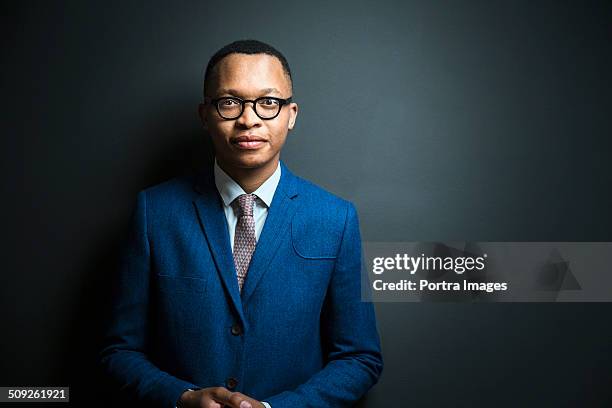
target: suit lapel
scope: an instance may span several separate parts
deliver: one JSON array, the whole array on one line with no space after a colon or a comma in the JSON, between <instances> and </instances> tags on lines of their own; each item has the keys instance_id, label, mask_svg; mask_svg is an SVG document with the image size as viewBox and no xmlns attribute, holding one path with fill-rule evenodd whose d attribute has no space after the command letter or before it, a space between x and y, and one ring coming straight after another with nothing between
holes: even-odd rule
<instances>
[{"instance_id":1,"label":"suit lapel","mask_svg":"<svg viewBox=\"0 0 612 408\"><path fill-rule=\"evenodd\" d=\"M227 222L223 208L222 200L217 191L211 169L211 173L208 175L201 173L195 188L200 194L194 201L199 219L219 274L227 292L229 294L233 304L243 323L246 324L239 293L235 267L230 243Z\"/></svg>"},{"instance_id":2,"label":"suit lapel","mask_svg":"<svg viewBox=\"0 0 612 408\"><path fill-rule=\"evenodd\" d=\"M297 203L293 200L297 195L297 187L296 178L281 161L281 177L268 212L265 223L256 246L256 248L251 259L247 275L241 294L242 303L245 304L254 291L260 280L267 270L270 263L280 245L283 233L289 229L291 220L297 208Z\"/></svg>"}]
</instances>

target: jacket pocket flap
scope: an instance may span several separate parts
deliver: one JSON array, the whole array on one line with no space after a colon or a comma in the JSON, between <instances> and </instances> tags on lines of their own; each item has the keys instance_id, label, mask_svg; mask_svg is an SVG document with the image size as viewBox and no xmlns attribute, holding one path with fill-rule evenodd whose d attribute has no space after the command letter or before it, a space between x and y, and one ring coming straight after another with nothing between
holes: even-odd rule
<instances>
[{"instance_id":1,"label":"jacket pocket flap","mask_svg":"<svg viewBox=\"0 0 612 408\"><path fill-rule=\"evenodd\" d=\"M201 293L206 291L207 279L191 277L163 275L157 274L156 277L158 288L162 291L169 293L189 293L196 292Z\"/></svg>"},{"instance_id":2,"label":"jacket pocket flap","mask_svg":"<svg viewBox=\"0 0 612 408\"><path fill-rule=\"evenodd\" d=\"M307 259L335 259L339 248L340 237L335 233L327 228L299 221L294 220L291 225L291 239L294 250L301 257Z\"/></svg>"}]
</instances>

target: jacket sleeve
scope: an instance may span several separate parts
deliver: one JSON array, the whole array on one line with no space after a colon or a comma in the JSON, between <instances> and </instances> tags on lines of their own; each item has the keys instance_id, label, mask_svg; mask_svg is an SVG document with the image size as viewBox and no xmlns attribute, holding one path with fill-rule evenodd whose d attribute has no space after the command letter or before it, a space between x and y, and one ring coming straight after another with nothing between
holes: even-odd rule
<instances>
[{"instance_id":1,"label":"jacket sleeve","mask_svg":"<svg viewBox=\"0 0 612 408\"><path fill-rule=\"evenodd\" d=\"M136 207L132 213L128 235L121 252L120 262L114 278L109 320L100 353L100 360L103 370L121 390L137 400L150 406L172 408L185 390L200 388L195 385L175 377L157 368L147 357L147 344L150 270L150 250L147 232L147 193L143 190L138 194Z\"/></svg>"},{"instance_id":2,"label":"jacket sleeve","mask_svg":"<svg viewBox=\"0 0 612 408\"><path fill-rule=\"evenodd\" d=\"M321 316L322 339L327 355L327 363L324 368L294 390L286 391L264 399L274 408L321 407L340 407L351 406L377 382L382 372L383 364L380 342L376 326L374 309L372 303L361 301L361 276L362 271L361 242L358 219L354 206L349 203L340 247Z\"/></svg>"}]
</instances>

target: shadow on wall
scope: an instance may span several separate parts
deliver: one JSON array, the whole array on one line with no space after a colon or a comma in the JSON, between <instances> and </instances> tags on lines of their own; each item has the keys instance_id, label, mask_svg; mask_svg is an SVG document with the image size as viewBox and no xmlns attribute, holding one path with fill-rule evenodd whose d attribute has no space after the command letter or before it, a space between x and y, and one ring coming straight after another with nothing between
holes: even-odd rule
<instances>
[{"instance_id":1,"label":"shadow on wall","mask_svg":"<svg viewBox=\"0 0 612 408\"><path fill-rule=\"evenodd\" d=\"M133 403L121 402L116 392L116 387L103 375L98 362L98 356L108 315L113 272L117 271L122 244L127 236L129 219L125 217L121 223L91 235L90 252L81 258L86 260L78 268L78 274L81 278L80 287L73 302L68 332L64 333L63 350L61 358L61 369L55 385L70 385L70 394L71 406L105 407L137 406ZM166 141L163 146L155 146L157 158L150 161L141 180L129 179L130 186L117 187L123 191L131 191L125 199L128 207L134 208L136 196L132 192L141 190L176 176L192 174L213 164L213 150L208 135L199 130L187 127L182 119L183 113L166 118L162 126L154 125L155 130L145 129L143 133L153 141ZM135 158L142 157L139 147L135 144L128 147Z\"/></svg>"}]
</instances>

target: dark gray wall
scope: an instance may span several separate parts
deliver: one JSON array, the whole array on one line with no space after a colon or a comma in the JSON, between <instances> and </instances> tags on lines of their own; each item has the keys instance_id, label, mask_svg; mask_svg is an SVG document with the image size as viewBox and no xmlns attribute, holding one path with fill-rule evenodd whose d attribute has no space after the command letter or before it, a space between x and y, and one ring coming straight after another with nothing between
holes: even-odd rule
<instances>
[{"instance_id":1,"label":"dark gray wall","mask_svg":"<svg viewBox=\"0 0 612 408\"><path fill-rule=\"evenodd\" d=\"M79 407L100 400L108 391L93 367L107 278L116 261L117 248L138 190L199 166L207 150L197 116L203 66L218 47L239 38L256 38L275 45L286 54L294 73L295 97L301 108L296 129L290 136L282 157L292 170L358 205L364 240L612 241L611 86L612 2L557 2L417 1L293 3L268 0L223 2L44 2L2 7L2 81L3 267L0 304L2 329L0 385L70 385ZM363 404L368 407L399 406L604 406L611 398L612 329L610 304L378 304L377 309L386 365L382 379Z\"/></svg>"}]
</instances>

